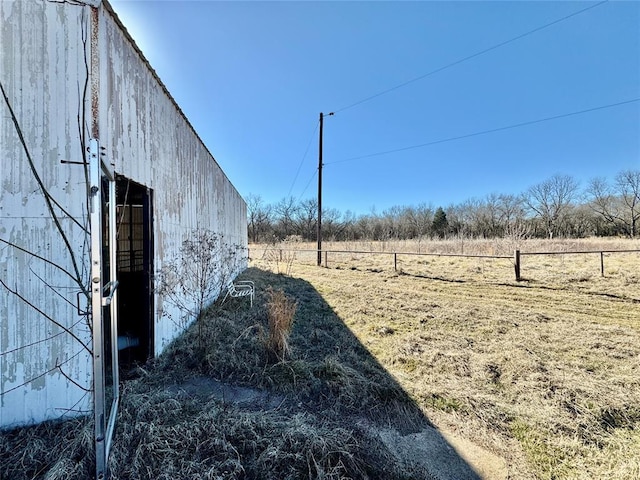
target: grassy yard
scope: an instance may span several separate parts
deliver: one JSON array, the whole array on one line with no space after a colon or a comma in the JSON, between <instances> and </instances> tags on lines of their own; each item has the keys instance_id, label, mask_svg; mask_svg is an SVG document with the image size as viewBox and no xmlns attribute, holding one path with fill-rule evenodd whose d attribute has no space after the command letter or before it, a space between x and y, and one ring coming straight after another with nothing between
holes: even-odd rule
<instances>
[{"instance_id":1,"label":"grassy yard","mask_svg":"<svg viewBox=\"0 0 640 480\"><path fill-rule=\"evenodd\" d=\"M599 255L526 256L523 260L523 282L514 282L511 261L444 257L408 257L396 273L389 255L335 254L327 269L293 261L289 273L310 282L365 347L415 401L429 419L444 429L451 430L507 459L512 478L640 478L640 273L640 253L608 255L605 260L605 277L600 276ZM265 256L253 262L265 268L280 267ZM542 246L557 250L557 244Z\"/></svg>"},{"instance_id":2,"label":"grassy yard","mask_svg":"<svg viewBox=\"0 0 640 480\"><path fill-rule=\"evenodd\" d=\"M387 444L393 435L410 435L425 431L441 453L439 460L450 478L479 478L468 464L454 452L405 391L358 340L312 286L304 280L252 268L242 275L254 281L259 292L253 310L246 299L234 299L207 312L200 329L195 324L157 359L128 373L122 387L121 406L110 461L111 479L121 479L367 479L434 479L416 460L391 450ZM0 433L0 476L1 480L92 478L92 426L90 420L81 418ZM268 338L268 289L283 293L296 304L297 309L289 343L290 354L285 361L276 360L265 346Z\"/></svg>"},{"instance_id":3,"label":"grassy yard","mask_svg":"<svg viewBox=\"0 0 640 480\"><path fill-rule=\"evenodd\" d=\"M210 309L201 329L192 327L161 356L132 372L122 386L122 406L110 463L113 479L288 478L462 479L466 478L525 479L640 479L640 275L640 254L607 257L606 277L600 277L599 257L524 257L522 282L515 282L511 261L440 257L407 257L396 272L388 254L377 257L345 254L319 269L311 259L256 255L252 246L252 265L241 277L255 281L258 294L253 310L241 298ZM0 479L90 478L92 426L85 418L59 423L51 423L0 434ZM298 303L286 361L277 361L264 346L268 331L267 308L269 287ZM486 250L486 246L466 244L465 249Z\"/></svg>"}]
</instances>

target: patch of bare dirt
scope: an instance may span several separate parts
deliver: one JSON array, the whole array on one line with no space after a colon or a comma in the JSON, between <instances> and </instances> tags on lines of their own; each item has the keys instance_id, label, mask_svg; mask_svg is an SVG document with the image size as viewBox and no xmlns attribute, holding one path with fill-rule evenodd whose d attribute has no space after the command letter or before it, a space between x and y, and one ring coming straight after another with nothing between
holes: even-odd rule
<instances>
[{"instance_id":1,"label":"patch of bare dirt","mask_svg":"<svg viewBox=\"0 0 640 480\"><path fill-rule=\"evenodd\" d=\"M427 427L420 432L403 435L395 429L374 429L377 435L397 459L409 469L423 474L425 479L434 480L506 480L508 476L506 461L483 448L465 439L431 427Z\"/></svg>"},{"instance_id":2,"label":"patch of bare dirt","mask_svg":"<svg viewBox=\"0 0 640 480\"><path fill-rule=\"evenodd\" d=\"M282 406L286 399L284 396L274 394L266 390L232 385L225 383L209 377L201 376L197 376L189 379L180 384L172 385L166 388L167 393L178 396L183 395L187 395L192 397L199 396L209 398L213 398L220 401L246 406L253 406L260 409L271 410Z\"/></svg>"}]
</instances>

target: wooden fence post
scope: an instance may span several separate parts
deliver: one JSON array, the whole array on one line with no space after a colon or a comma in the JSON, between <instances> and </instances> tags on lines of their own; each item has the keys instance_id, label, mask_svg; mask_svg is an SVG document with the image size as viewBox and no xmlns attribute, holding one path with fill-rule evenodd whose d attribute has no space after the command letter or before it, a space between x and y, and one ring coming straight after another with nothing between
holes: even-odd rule
<instances>
[{"instance_id":1,"label":"wooden fence post","mask_svg":"<svg viewBox=\"0 0 640 480\"><path fill-rule=\"evenodd\" d=\"M601 276L604 277L604 257L603 253L605 253L601 251L600 254L600 262L601 272Z\"/></svg>"},{"instance_id":2,"label":"wooden fence post","mask_svg":"<svg viewBox=\"0 0 640 480\"><path fill-rule=\"evenodd\" d=\"M398 272L397 271L397 253L394 253L394 271Z\"/></svg>"},{"instance_id":3,"label":"wooden fence post","mask_svg":"<svg viewBox=\"0 0 640 480\"><path fill-rule=\"evenodd\" d=\"M520 256L520 252L517 248L514 252L514 261L515 273L516 281L520 281L521 279L521 273Z\"/></svg>"},{"instance_id":4,"label":"wooden fence post","mask_svg":"<svg viewBox=\"0 0 640 480\"><path fill-rule=\"evenodd\" d=\"M328 268L328 251L325 251L325 268Z\"/></svg>"}]
</instances>

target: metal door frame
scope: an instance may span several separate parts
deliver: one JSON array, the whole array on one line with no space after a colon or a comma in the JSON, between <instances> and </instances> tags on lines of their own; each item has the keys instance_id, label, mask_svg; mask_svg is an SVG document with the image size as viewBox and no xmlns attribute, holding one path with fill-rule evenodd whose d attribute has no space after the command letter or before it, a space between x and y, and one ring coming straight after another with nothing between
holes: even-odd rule
<instances>
[{"instance_id":1,"label":"metal door frame","mask_svg":"<svg viewBox=\"0 0 640 480\"><path fill-rule=\"evenodd\" d=\"M119 383L117 333L117 309L116 226L116 205L115 172L103 159L103 153L97 139L90 139L87 162L90 170L90 211L91 243L91 290L93 354L94 420L95 424L94 435L96 466L96 480L102 480L108 477L108 462L119 402ZM108 181L109 200L108 205L109 261L109 282L105 283L103 279L103 236L102 227L104 206L102 201L103 177ZM113 385L113 399L109 413L109 418L105 419L106 406L105 393L105 366L104 335L111 335L111 350ZM110 307L110 330L105 332L103 320L103 307Z\"/></svg>"}]
</instances>

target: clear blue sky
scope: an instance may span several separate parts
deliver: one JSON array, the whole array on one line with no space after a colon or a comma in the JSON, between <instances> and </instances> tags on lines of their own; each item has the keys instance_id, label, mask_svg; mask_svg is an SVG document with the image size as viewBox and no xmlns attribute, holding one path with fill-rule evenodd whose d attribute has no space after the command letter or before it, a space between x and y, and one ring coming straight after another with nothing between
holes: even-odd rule
<instances>
[{"instance_id":1,"label":"clear blue sky","mask_svg":"<svg viewBox=\"0 0 640 480\"><path fill-rule=\"evenodd\" d=\"M640 98L640 1L611 1L359 104L351 105L594 5L599 2L550 1L314 2L147 1L111 0L111 4L213 155L242 195L258 194L269 204L288 196L305 199L317 195L318 113L337 112L324 120L323 206L363 214L397 205L431 204L444 206L493 193L519 193L557 173L572 175L584 186L590 178L601 175L610 179L622 169L640 169L640 101L540 123L382 155L360 157L580 111Z\"/></svg>"}]
</instances>

